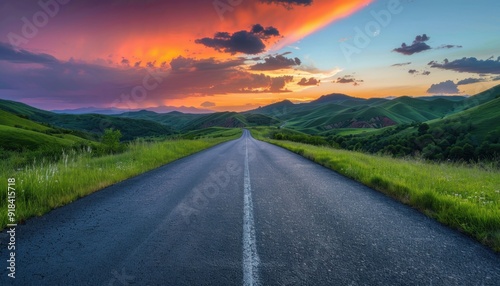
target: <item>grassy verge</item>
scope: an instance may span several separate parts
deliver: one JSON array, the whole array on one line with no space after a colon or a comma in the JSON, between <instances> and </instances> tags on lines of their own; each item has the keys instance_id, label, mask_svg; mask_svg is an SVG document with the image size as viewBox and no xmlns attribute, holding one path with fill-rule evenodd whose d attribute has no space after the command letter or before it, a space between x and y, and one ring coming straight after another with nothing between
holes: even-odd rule
<instances>
[{"instance_id":1,"label":"grassy verge","mask_svg":"<svg viewBox=\"0 0 500 286\"><path fill-rule=\"evenodd\" d=\"M324 166L382 192L394 198L419 210L442 223L465 233L471 236L496 251L500 251L500 177L498 169L481 166L463 166L455 164L440 164L417 160L394 159L390 157L376 156L355 152L286 141L271 140L264 137L265 131L261 129L254 129L252 133L257 138L290 150Z\"/></svg>"},{"instance_id":2,"label":"grassy verge","mask_svg":"<svg viewBox=\"0 0 500 286\"><path fill-rule=\"evenodd\" d=\"M116 155L112 155L95 158L91 156L89 150L75 151L63 155L61 160L55 163L35 162L31 165L17 171L10 170L5 166L1 166L0 181L4 185L3 190L0 194L0 230L8 224L7 209L7 178L15 178L16 200L16 221L21 222L31 217L43 215L53 209L64 205L105 187L155 168L178 159L192 154L220 143L234 139L241 135L241 130L228 137L208 138L197 140L174 140L159 142L136 141L130 144L126 152Z\"/></svg>"}]
</instances>

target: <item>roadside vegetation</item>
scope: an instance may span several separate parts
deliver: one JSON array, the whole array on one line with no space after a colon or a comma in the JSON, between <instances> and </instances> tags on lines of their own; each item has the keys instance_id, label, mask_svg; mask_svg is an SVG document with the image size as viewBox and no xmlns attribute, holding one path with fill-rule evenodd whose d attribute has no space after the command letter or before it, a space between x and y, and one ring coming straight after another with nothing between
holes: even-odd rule
<instances>
[{"instance_id":1,"label":"roadside vegetation","mask_svg":"<svg viewBox=\"0 0 500 286\"><path fill-rule=\"evenodd\" d=\"M19 152L3 150L2 155L5 159L0 166L0 181L7 183L7 178L15 178L16 200L16 221L20 223L31 217L41 215L105 187L153 169L165 164L223 142L238 138L242 131L238 129L222 129L215 133L206 132L202 138L197 140L181 139L173 139L158 141L139 139L126 143L120 143L121 132L117 130L106 129L100 143L92 145L60 149ZM0 209L1 213L7 213L7 192L0 192ZM7 216L0 216L0 229L4 229L7 223ZM28 154L32 160L28 161L23 157Z\"/></svg>"},{"instance_id":2,"label":"roadside vegetation","mask_svg":"<svg viewBox=\"0 0 500 286\"><path fill-rule=\"evenodd\" d=\"M479 164L451 163L439 163L417 158L395 158L384 155L374 155L346 150L335 149L330 146L313 146L309 144L280 140L270 139L270 128L252 128L252 133L254 137L288 149L326 167L384 193L419 210L442 223L459 230L475 238L482 243L491 247L496 251L500 251L500 178L498 166L491 162Z\"/></svg>"}]
</instances>

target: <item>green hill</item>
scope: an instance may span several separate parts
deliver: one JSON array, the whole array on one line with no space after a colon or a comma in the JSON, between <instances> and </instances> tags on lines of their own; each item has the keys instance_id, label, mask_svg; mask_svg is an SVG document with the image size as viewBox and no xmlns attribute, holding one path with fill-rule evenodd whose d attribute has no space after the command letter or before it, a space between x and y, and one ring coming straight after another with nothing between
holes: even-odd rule
<instances>
[{"instance_id":1,"label":"green hill","mask_svg":"<svg viewBox=\"0 0 500 286\"><path fill-rule=\"evenodd\" d=\"M191 130L202 129L212 127L220 127L233 128L244 127L248 125L248 123L243 115L235 112L218 112L220 113L215 113L202 116L191 121L183 128L186 130Z\"/></svg>"},{"instance_id":2,"label":"green hill","mask_svg":"<svg viewBox=\"0 0 500 286\"><path fill-rule=\"evenodd\" d=\"M74 115L68 114L59 114L38 109L25 104L7 100L0 100L0 109L22 118L39 123L49 124L56 127L92 133L96 135L102 135L105 129L112 128L120 130L123 136L122 139L126 141L139 137L165 136L176 133L172 128L160 123L148 120L141 119L125 118L95 114Z\"/></svg>"},{"instance_id":3,"label":"green hill","mask_svg":"<svg viewBox=\"0 0 500 286\"><path fill-rule=\"evenodd\" d=\"M162 114L150 111L142 110L144 111L133 112L129 112L117 115L114 115L114 117L150 120L168 126L178 131L184 130L187 125L192 121L199 118L205 116L205 114L188 114L176 111L171 112Z\"/></svg>"},{"instance_id":4,"label":"green hill","mask_svg":"<svg viewBox=\"0 0 500 286\"><path fill-rule=\"evenodd\" d=\"M58 128L49 127L24 118L22 118L4 110L0 110L0 129L1 133L0 140L0 148L11 151L15 151L47 149L61 149L78 145L90 145L93 141L88 139L90 135L79 132Z\"/></svg>"},{"instance_id":5,"label":"green hill","mask_svg":"<svg viewBox=\"0 0 500 286\"><path fill-rule=\"evenodd\" d=\"M88 142L82 138L78 140L74 137L70 137L66 138L65 136L58 137L54 135L50 135L34 131L28 130L2 125L0 125L0 147L6 150L16 151L31 150L35 150L49 146L52 148L61 148L70 147L78 142Z\"/></svg>"},{"instance_id":6,"label":"green hill","mask_svg":"<svg viewBox=\"0 0 500 286\"><path fill-rule=\"evenodd\" d=\"M470 126L471 131L467 132L478 141L483 141L489 136L498 136L500 139L500 97L497 98L475 107L463 111L449 116L445 118L428 122L429 126L432 128L439 128L443 129L452 128L462 125Z\"/></svg>"},{"instance_id":7,"label":"green hill","mask_svg":"<svg viewBox=\"0 0 500 286\"><path fill-rule=\"evenodd\" d=\"M0 110L0 125L8 126L12 127L21 128L34 131L43 132L51 129L50 127L42 125L32 121L15 115L9 112L3 111L5 110Z\"/></svg>"}]
</instances>

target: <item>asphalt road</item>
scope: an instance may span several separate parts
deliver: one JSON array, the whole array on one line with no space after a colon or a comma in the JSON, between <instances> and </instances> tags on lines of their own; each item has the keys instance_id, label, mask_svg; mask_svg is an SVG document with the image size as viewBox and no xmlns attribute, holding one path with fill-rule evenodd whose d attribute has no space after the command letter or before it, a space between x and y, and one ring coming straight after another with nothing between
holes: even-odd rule
<instances>
[{"instance_id":1,"label":"asphalt road","mask_svg":"<svg viewBox=\"0 0 500 286\"><path fill-rule=\"evenodd\" d=\"M1 285L300 285L500 285L500 256L471 239L428 218L416 211L364 186L281 148L255 140L246 131L240 139L225 143L104 189L41 217L29 220L16 228L16 279L7 278L7 254L5 232L2 238L0 266L2 270Z\"/></svg>"}]
</instances>

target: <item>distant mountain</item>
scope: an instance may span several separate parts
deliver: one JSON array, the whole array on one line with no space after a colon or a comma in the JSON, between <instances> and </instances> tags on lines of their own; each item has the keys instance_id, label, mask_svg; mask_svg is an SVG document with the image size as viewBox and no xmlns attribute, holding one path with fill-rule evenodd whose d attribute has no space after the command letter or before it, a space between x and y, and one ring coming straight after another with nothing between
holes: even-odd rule
<instances>
[{"instance_id":1,"label":"distant mountain","mask_svg":"<svg viewBox=\"0 0 500 286\"><path fill-rule=\"evenodd\" d=\"M320 104L335 103L342 102L348 100L361 101L365 101L366 99L352 97L344 94L332 93L334 94L324 95L319 98L315 100L310 102L310 104Z\"/></svg>"},{"instance_id":2,"label":"distant mountain","mask_svg":"<svg viewBox=\"0 0 500 286\"><path fill-rule=\"evenodd\" d=\"M115 108L105 108L107 109L92 107L83 107L85 108L69 109L55 110L51 110L51 112L62 114L95 114L110 115L122 113L126 111L126 110Z\"/></svg>"},{"instance_id":3,"label":"distant mountain","mask_svg":"<svg viewBox=\"0 0 500 286\"><path fill-rule=\"evenodd\" d=\"M281 116L286 114L292 111L297 105L293 103L289 100L285 100L278 102L262 107L260 107L256 109L244 112L242 113L246 114L249 113L254 114L258 114L270 116Z\"/></svg>"},{"instance_id":4,"label":"distant mountain","mask_svg":"<svg viewBox=\"0 0 500 286\"><path fill-rule=\"evenodd\" d=\"M84 108L73 109L53 110L51 112L63 114L92 114L115 115L130 112L140 111L144 109L131 109L109 108L84 107ZM159 106L157 107L146 108L146 110L151 111L158 113L167 113L175 111L186 113L201 114L214 113L214 111L192 107L180 106L182 107L164 106Z\"/></svg>"}]
</instances>

